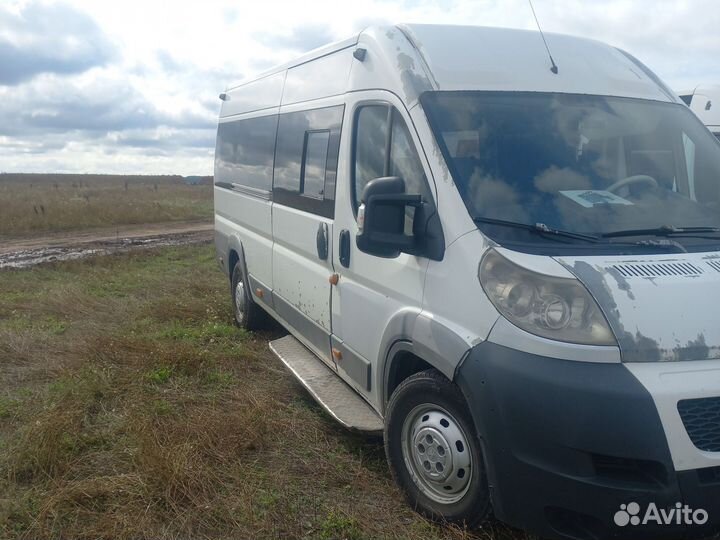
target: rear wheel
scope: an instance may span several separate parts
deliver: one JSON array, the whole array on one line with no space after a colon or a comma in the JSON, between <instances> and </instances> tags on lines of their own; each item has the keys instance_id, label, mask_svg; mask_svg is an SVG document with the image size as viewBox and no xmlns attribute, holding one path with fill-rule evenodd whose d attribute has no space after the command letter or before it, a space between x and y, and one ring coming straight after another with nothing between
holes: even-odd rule
<instances>
[{"instance_id":1,"label":"rear wheel","mask_svg":"<svg viewBox=\"0 0 720 540\"><path fill-rule=\"evenodd\" d=\"M444 521L474 526L487 519L490 513L490 496L480 444L464 399L458 388L434 369L413 375L404 381L393 394L389 404L385 430L385 444L386 454L394 477L404 492L410 504L425 516L436 521Z\"/></svg>"},{"instance_id":2,"label":"rear wheel","mask_svg":"<svg viewBox=\"0 0 720 540\"><path fill-rule=\"evenodd\" d=\"M234 316L235 322L238 327L248 330L257 330L263 328L266 321L266 315L262 308L256 304L248 288L248 283L245 277L241 263L238 260L233 269L231 287Z\"/></svg>"}]
</instances>

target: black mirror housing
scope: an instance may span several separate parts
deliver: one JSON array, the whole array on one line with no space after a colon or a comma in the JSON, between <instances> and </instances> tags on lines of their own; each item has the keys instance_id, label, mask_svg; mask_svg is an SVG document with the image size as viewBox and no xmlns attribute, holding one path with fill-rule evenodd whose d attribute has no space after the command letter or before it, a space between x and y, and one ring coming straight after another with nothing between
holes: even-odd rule
<instances>
[{"instance_id":1,"label":"black mirror housing","mask_svg":"<svg viewBox=\"0 0 720 540\"><path fill-rule=\"evenodd\" d=\"M440 221L431 217L438 217L433 205L423 201L422 196L418 194L405 194L405 180L396 176L387 176L369 181L363 192L362 204L358 212L358 223L360 230L356 238L356 243L359 250L372 255L389 258L396 257L402 252L414 255L426 255L439 261L444 251L444 241L439 258L434 248L433 253L424 253L424 240L428 224L435 223L439 226ZM415 208L412 235L405 234L405 212L408 205Z\"/></svg>"}]
</instances>

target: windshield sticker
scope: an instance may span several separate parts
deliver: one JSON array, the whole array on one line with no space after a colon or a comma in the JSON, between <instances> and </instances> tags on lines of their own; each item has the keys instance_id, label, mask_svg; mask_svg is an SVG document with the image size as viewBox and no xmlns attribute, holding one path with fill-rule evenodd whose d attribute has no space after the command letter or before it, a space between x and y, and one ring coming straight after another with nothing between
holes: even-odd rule
<instances>
[{"instance_id":1,"label":"windshield sticker","mask_svg":"<svg viewBox=\"0 0 720 540\"><path fill-rule=\"evenodd\" d=\"M582 206L587 208L591 208L595 206L607 204L633 205L632 202L617 195L611 192L603 190L563 190L558 192L571 199Z\"/></svg>"}]
</instances>

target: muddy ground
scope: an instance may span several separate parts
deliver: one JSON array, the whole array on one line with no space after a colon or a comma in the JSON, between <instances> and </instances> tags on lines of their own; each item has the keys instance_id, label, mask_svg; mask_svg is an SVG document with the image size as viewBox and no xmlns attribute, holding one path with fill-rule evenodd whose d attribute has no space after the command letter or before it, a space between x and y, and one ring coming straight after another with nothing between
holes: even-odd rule
<instances>
[{"instance_id":1,"label":"muddy ground","mask_svg":"<svg viewBox=\"0 0 720 540\"><path fill-rule=\"evenodd\" d=\"M0 239L0 268L25 268L47 262L77 259L91 255L112 253L152 247L171 246L209 242L212 238L213 223L205 221L191 221L153 224L131 225L97 230L54 234L24 238Z\"/></svg>"}]
</instances>

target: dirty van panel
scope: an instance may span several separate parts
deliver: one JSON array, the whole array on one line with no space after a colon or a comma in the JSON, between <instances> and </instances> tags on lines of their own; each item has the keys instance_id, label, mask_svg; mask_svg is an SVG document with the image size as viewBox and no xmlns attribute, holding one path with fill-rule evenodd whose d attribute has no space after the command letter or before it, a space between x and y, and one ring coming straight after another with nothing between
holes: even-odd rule
<instances>
[{"instance_id":1,"label":"dirty van panel","mask_svg":"<svg viewBox=\"0 0 720 540\"><path fill-rule=\"evenodd\" d=\"M582 282L599 304L618 340L623 362L686 361L716 359L720 358L720 330L713 315L720 300L720 254L684 254L680 256L657 255L644 257L640 260L626 257L557 257L559 261Z\"/></svg>"}]
</instances>

